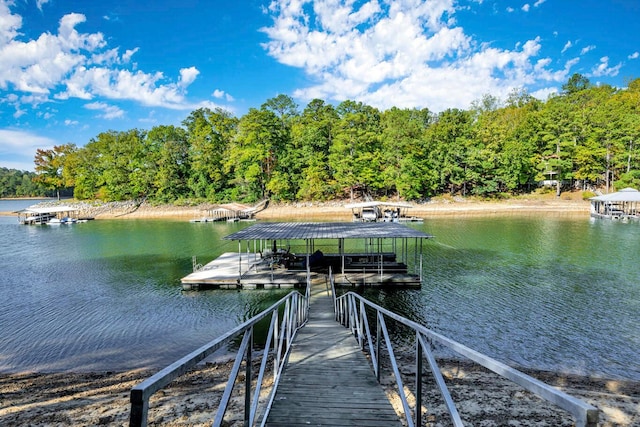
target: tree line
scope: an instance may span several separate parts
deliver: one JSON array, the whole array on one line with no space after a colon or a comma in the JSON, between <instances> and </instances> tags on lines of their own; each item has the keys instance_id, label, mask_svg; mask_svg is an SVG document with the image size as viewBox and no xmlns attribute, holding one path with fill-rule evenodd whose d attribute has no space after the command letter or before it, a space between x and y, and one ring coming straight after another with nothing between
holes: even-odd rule
<instances>
[{"instance_id":1,"label":"tree line","mask_svg":"<svg viewBox=\"0 0 640 427\"><path fill-rule=\"evenodd\" d=\"M383 111L363 103L347 100L335 106L318 99L312 100L301 111L291 97L280 95L238 117L225 110L198 109L190 113L181 126L159 125L147 131L138 129L102 132L82 147L67 143L49 150L38 149L35 159L36 180L52 189L73 188L74 198L112 201L143 198L162 203L246 201L250 202L266 198L284 201L317 201L351 196L360 191L379 197L419 200L447 193L494 197L530 192L542 181L553 185L558 195L565 189L640 187L640 79L631 81L626 88L619 89L606 85L594 85L582 75L574 74L559 92L543 102L520 90L513 91L504 101L487 94L468 109L449 109L436 114L426 109L407 109L393 108Z\"/></svg>"},{"instance_id":2,"label":"tree line","mask_svg":"<svg viewBox=\"0 0 640 427\"><path fill-rule=\"evenodd\" d=\"M34 180L37 175L33 172L24 171L0 167L0 198L29 197L48 197L53 195L52 191L47 189L45 185Z\"/></svg>"}]
</instances>

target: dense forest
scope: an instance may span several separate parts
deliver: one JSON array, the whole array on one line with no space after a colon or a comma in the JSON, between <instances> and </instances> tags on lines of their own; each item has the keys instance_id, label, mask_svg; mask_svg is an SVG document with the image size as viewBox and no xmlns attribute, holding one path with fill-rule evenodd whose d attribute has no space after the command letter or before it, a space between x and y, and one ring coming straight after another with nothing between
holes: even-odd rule
<instances>
[{"instance_id":1,"label":"dense forest","mask_svg":"<svg viewBox=\"0 0 640 427\"><path fill-rule=\"evenodd\" d=\"M594 85L584 76L575 74L564 84L561 92L543 102L522 91L514 91L504 101L489 95L477 101L467 110L451 109L435 114L427 109L391 109L382 111L359 102L346 101L334 106L316 98L301 110L290 97L283 94L268 100L259 108L253 108L239 118L224 110L199 109L190 113L180 126L159 125L148 130L112 131L101 133L80 148L72 143L36 152L36 181L53 190L72 188L76 199L126 200L143 197L159 203L254 201L268 197L280 201L323 200L347 197L363 190L374 197L419 200L447 193L466 196L499 197L533 191L543 181L557 192L573 189L640 187L640 78L621 89L605 85Z\"/></svg>"},{"instance_id":2,"label":"dense forest","mask_svg":"<svg viewBox=\"0 0 640 427\"><path fill-rule=\"evenodd\" d=\"M0 167L0 198L11 197L45 197L54 195L52 191L47 189L44 184L37 182L37 177L36 173Z\"/></svg>"}]
</instances>

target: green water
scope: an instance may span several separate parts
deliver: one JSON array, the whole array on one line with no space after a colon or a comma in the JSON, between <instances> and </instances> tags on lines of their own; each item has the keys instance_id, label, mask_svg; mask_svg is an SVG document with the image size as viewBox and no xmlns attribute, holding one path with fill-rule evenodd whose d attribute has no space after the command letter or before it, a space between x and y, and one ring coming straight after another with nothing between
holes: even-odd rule
<instances>
[{"instance_id":1,"label":"green water","mask_svg":"<svg viewBox=\"0 0 640 427\"><path fill-rule=\"evenodd\" d=\"M19 226L15 218L3 216L0 220L0 290L4 297L0 303L0 371L43 370L112 370L142 367L163 367L233 327L284 295L286 291L226 291L182 292L179 279L190 272L193 254L204 263L224 252L237 250L237 243L223 241L222 237L250 224L209 223L195 224L174 221L104 220L69 226ZM494 217L486 218L453 218L428 220L422 225L410 225L437 236L424 246L424 286L421 290L367 291L369 297L471 347L512 365L640 379L640 262L640 224L625 224L587 219Z\"/></svg>"}]
</instances>

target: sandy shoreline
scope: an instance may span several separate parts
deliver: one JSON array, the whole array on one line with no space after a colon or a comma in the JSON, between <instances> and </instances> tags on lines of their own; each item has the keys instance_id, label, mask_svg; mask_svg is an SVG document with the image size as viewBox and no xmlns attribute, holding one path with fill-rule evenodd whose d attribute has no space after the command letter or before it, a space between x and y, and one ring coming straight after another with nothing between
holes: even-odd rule
<instances>
[{"instance_id":1,"label":"sandy shoreline","mask_svg":"<svg viewBox=\"0 0 640 427\"><path fill-rule=\"evenodd\" d=\"M64 426L127 425L130 407L129 392L132 387L152 374L152 371L139 370L126 372L82 373L32 373L0 375L0 426ZM574 421L569 414L512 383L476 365L452 361L440 361L451 394L466 425L501 426L572 426ZM178 426L199 426L210 425L218 406L232 362L213 364L202 364L153 396L150 404L149 425ZM528 370L528 374L600 409L600 426L640 426L640 382L611 380ZM449 425L449 417L430 376L427 371L424 377L425 408L424 425L429 426ZM234 395L225 420L229 426L242 425L241 416L243 404L242 396L239 392ZM382 383L398 414L403 414L389 368L385 368ZM401 369L406 384L413 384L415 378L411 366Z\"/></svg>"},{"instance_id":2,"label":"sandy shoreline","mask_svg":"<svg viewBox=\"0 0 640 427\"><path fill-rule=\"evenodd\" d=\"M449 198L434 200L427 203L412 203L412 208L407 211L409 215L427 219L432 217L455 216L525 215L566 216L578 216L589 217L590 203L581 199L578 194L563 198L547 197L519 198L500 201L480 201L457 198ZM68 205L78 208L80 217L91 217L97 219L161 219L188 220L200 218L207 215L207 210L218 206L211 204L203 204L196 206L152 205L145 203L139 206L132 202L113 202L109 203L64 201L60 202L48 202ZM269 221L290 219L301 220L322 220L349 221L352 215L351 210L344 207L349 201L270 203L266 209L257 213L256 218ZM11 212L0 212L4 216L16 216Z\"/></svg>"}]
</instances>

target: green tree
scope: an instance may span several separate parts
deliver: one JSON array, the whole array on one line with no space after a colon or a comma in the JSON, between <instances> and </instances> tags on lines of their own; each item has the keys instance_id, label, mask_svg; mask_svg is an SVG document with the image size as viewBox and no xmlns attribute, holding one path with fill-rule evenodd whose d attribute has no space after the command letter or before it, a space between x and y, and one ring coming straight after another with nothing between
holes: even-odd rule
<instances>
[{"instance_id":1,"label":"green tree","mask_svg":"<svg viewBox=\"0 0 640 427\"><path fill-rule=\"evenodd\" d=\"M328 164L328 157L333 138L334 128L338 119L335 109L330 105L319 99L313 99L305 108L301 116L292 123L291 136L291 141L286 154L292 182L295 190L295 198L305 200L324 200L333 196L333 181Z\"/></svg>"},{"instance_id":2,"label":"green tree","mask_svg":"<svg viewBox=\"0 0 640 427\"><path fill-rule=\"evenodd\" d=\"M146 134L147 144L150 148L150 155L153 155L155 164L155 175L153 181L155 199L161 202L171 202L187 195L188 191L189 163L189 148L185 129L172 126L156 126Z\"/></svg>"},{"instance_id":3,"label":"green tree","mask_svg":"<svg viewBox=\"0 0 640 427\"><path fill-rule=\"evenodd\" d=\"M226 172L225 158L228 150L237 133L239 120L226 110L218 109L212 111L208 109L199 109L192 112L183 123L187 129L187 138L190 148L189 156L191 171L189 181L189 187L197 198L206 198L216 201L223 201L226 197L225 193L228 183Z\"/></svg>"},{"instance_id":4,"label":"green tree","mask_svg":"<svg viewBox=\"0 0 640 427\"><path fill-rule=\"evenodd\" d=\"M470 112L457 109L450 109L439 113L435 121L426 131L427 155L431 166L438 174L437 192L449 192L451 195L463 190L467 182L468 151L472 120L472 116Z\"/></svg>"},{"instance_id":5,"label":"green tree","mask_svg":"<svg viewBox=\"0 0 640 427\"><path fill-rule=\"evenodd\" d=\"M547 179L555 182L556 190L556 196L560 197L564 180L573 178L573 168L574 150L576 145L575 134L572 130L573 119L571 106L564 97L557 96L548 100L543 109L539 112L540 128L538 135L537 169L539 173L537 178L541 181Z\"/></svg>"},{"instance_id":6,"label":"green tree","mask_svg":"<svg viewBox=\"0 0 640 427\"><path fill-rule=\"evenodd\" d=\"M68 186L63 173L65 157L77 150L75 144L63 144L65 145L55 146L51 149L47 150L43 149L37 149L34 162L35 162L36 180L55 192L59 201L60 199L60 190Z\"/></svg>"},{"instance_id":7,"label":"green tree","mask_svg":"<svg viewBox=\"0 0 640 427\"><path fill-rule=\"evenodd\" d=\"M591 87L591 83L588 78L580 74L576 73L569 78L567 83L562 86L564 94L570 95L587 89Z\"/></svg>"},{"instance_id":8,"label":"green tree","mask_svg":"<svg viewBox=\"0 0 640 427\"><path fill-rule=\"evenodd\" d=\"M342 190L348 190L351 198L355 196L354 191L359 188L366 192L376 191L383 188L381 173L382 169L382 158L379 139L380 131L380 114L378 110L370 106L352 101L343 101L336 109L339 118L334 129L334 137L330 149L328 161L337 186Z\"/></svg>"},{"instance_id":9,"label":"green tree","mask_svg":"<svg viewBox=\"0 0 640 427\"><path fill-rule=\"evenodd\" d=\"M269 182L274 175L281 151L281 130L279 121L273 112L265 110L250 109L248 113L240 119L238 126L238 134L230 145L224 169L234 177L232 183L234 187L231 195L234 200L255 201L270 195L267 187ZM282 182L278 174L278 186L271 188L279 193L288 191L281 188Z\"/></svg>"},{"instance_id":10,"label":"green tree","mask_svg":"<svg viewBox=\"0 0 640 427\"><path fill-rule=\"evenodd\" d=\"M432 190L436 179L433 172L425 160L426 151L424 135L432 120L432 115L428 109L419 110L415 109L399 109L394 107L382 113L381 118L381 147L383 156L382 179L386 195L395 193L398 198L411 200L420 198Z\"/></svg>"}]
</instances>

